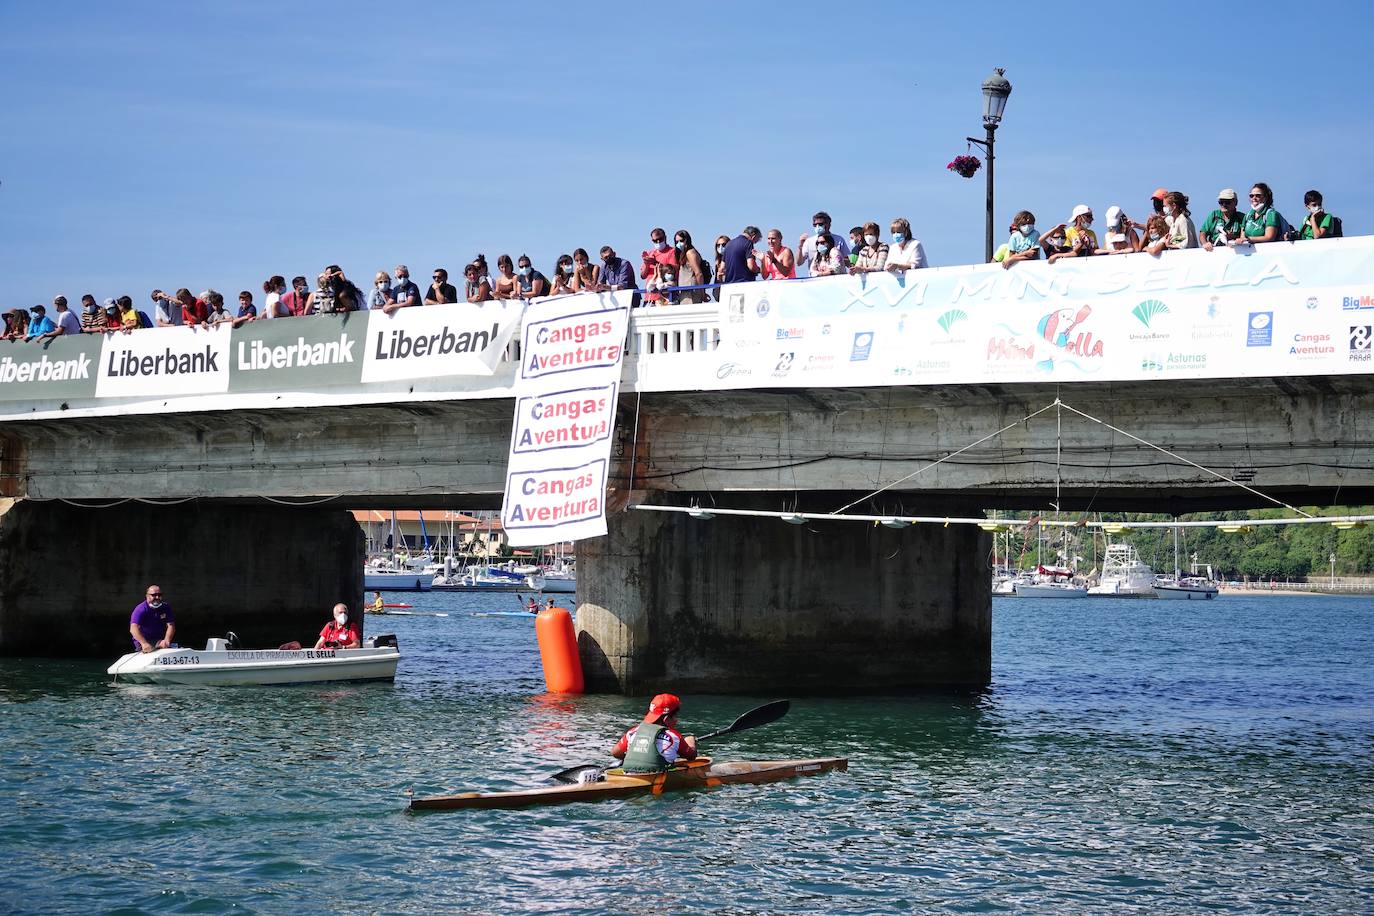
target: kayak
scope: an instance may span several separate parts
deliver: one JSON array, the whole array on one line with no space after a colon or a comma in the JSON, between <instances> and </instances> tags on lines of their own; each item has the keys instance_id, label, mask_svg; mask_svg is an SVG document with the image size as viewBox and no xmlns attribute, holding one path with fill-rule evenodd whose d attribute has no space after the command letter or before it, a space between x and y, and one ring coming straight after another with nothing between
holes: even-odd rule
<instances>
[{"instance_id":1,"label":"kayak","mask_svg":"<svg viewBox=\"0 0 1374 916\"><path fill-rule=\"evenodd\" d=\"M473 612L471 616L476 617L520 617L533 619L538 615L525 611L494 611L490 612Z\"/></svg>"},{"instance_id":2,"label":"kayak","mask_svg":"<svg viewBox=\"0 0 1374 916\"><path fill-rule=\"evenodd\" d=\"M413 611L403 610L396 610L394 611L387 611L383 613L387 616L413 616L436 617L448 617L449 614L441 612Z\"/></svg>"},{"instance_id":3,"label":"kayak","mask_svg":"<svg viewBox=\"0 0 1374 916\"><path fill-rule=\"evenodd\" d=\"M703 788L729 784L759 784L847 769L848 761L844 758L823 758L794 760L715 762L710 758L699 758L683 766L658 774L628 775L616 770L607 771L603 781L525 790L485 793L471 792L411 799L411 810L506 809L643 795L657 795L667 791Z\"/></svg>"}]
</instances>

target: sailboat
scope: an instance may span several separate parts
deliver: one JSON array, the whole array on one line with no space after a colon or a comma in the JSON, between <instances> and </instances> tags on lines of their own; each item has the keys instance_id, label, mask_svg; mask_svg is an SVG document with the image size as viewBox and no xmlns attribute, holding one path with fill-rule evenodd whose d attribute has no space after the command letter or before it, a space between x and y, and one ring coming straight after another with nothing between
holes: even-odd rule
<instances>
[{"instance_id":1,"label":"sailboat","mask_svg":"<svg viewBox=\"0 0 1374 916\"><path fill-rule=\"evenodd\" d=\"M1212 578L1211 566L1206 566L1207 576L1198 575L1198 563L1194 554L1190 576L1181 575L1179 564L1179 527L1174 526L1174 571L1172 577L1162 577L1156 580L1153 587L1158 598L1168 600L1212 600L1218 596L1219 590Z\"/></svg>"},{"instance_id":2,"label":"sailboat","mask_svg":"<svg viewBox=\"0 0 1374 916\"><path fill-rule=\"evenodd\" d=\"M1025 598L1055 598L1074 599L1088 597L1088 588L1077 575L1071 564L1080 558L1069 557L1066 551L1061 550L1056 557L1062 561L1070 561L1069 565L1058 565L1046 566L1038 561L1034 577L1029 581L1016 582L1013 586L1015 596ZM1043 540L1044 527L1041 525L1041 535L1037 543L1037 555L1039 555ZM1066 539L1064 547L1068 547Z\"/></svg>"}]
</instances>

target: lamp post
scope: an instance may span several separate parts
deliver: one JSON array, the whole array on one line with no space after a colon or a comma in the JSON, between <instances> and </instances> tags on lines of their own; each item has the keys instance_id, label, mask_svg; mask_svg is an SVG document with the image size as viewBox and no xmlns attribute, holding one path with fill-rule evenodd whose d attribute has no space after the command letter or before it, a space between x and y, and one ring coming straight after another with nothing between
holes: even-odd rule
<instances>
[{"instance_id":1,"label":"lamp post","mask_svg":"<svg viewBox=\"0 0 1374 916\"><path fill-rule=\"evenodd\" d=\"M986 131L986 140L969 137L965 139L984 150L986 159L986 211L985 234L985 262L991 262L994 251L994 154L995 132L1000 123L1012 86L1005 77L1003 68L996 68L991 76L982 83L983 107L983 120Z\"/></svg>"},{"instance_id":2,"label":"lamp post","mask_svg":"<svg viewBox=\"0 0 1374 916\"><path fill-rule=\"evenodd\" d=\"M1336 553L1331 551L1329 558L1331 570L1330 579L1330 587L1333 592L1334 590L1335 567L1336 557Z\"/></svg>"}]
</instances>

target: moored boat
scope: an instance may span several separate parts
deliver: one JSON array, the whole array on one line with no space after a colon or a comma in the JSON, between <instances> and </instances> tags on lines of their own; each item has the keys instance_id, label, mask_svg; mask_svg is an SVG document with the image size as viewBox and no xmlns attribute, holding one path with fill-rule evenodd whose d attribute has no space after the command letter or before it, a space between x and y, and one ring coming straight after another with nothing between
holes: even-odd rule
<instances>
[{"instance_id":1,"label":"moored boat","mask_svg":"<svg viewBox=\"0 0 1374 916\"><path fill-rule=\"evenodd\" d=\"M119 682L218 686L263 685L341 681L394 680L400 653L394 635L370 637L360 649L230 649L227 639L211 638L204 650L184 648L162 649L147 653L135 652L123 656L106 670Z\"/></svg>"},{"instance_id":2,"label":"moored boat","mask_svg":"<svg viewBox=\"0 0 1374 916\"><path fill-rule=\"evenodd\" d=\"M823 758L795 760L714 762L711 758L699 758L686 765L657 774L629 775L609 770L601 781L523 790L487 793L471 792L411 799L411 810L505 809L607 799L739 783L759 784L847 769L848 761L844 758Z\"/></svg>"},{"instance_id":3,"label":"moored boat","mask_svg":"<svg viewBox=\"0 0 1374 916\"><path fill-rule=\"evenodd\" d=\"M1153 586L1155 574L1152 568L1140 560L1135 548L1129 544L1107 544L1098 584L1087 589L1088 594L1095 597L1152 598L1156 596Z\"/></svg>"},{"instance_id":4,"label":"moored boat","mask_svg":"<svg viewBox=\"0 0 1374 916\"><path fill-rule=\"evenodd\" d=\"M1219 588L1206 578L1193 576L1177 578L1162 578L1156 581L1153 587L1158 598L1169 600L1213 600L1219 595Z\"/></svg>"}]
</instances>

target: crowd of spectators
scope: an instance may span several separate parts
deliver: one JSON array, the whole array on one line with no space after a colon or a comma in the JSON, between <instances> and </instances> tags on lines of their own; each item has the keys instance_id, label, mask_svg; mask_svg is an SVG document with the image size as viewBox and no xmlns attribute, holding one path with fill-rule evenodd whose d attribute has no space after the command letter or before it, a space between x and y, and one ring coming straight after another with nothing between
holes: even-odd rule
<instances>
[{"instance_id":1,"label":"crowd of spectators","mask_svg":"<svg viewBox=\"0 0 1374 916\"><path fill-rule=\"evenodd\" d=\"M1012 219L1009 239L993 256L1006 269L1021 261L1043 258L1051 263L1064 258L1146 252L1157 257L1166 251L1195 248L1240 247L1272 242L1330 238L1343 236L1342 220L1325 211L1321 192L1309 189L1304 196L1305 215L1301 223L1293 226L1275 207L1273 192L1267 184L1260 181L1250 188L1248 209L1241 210L1236 190L1225 187L1217 194L1217 209L1211 211L1199 230L1194 223L1186 194L1159 187L1150 197L1150 213L1142 224L1128 217L1118 205L1106 210L1105 246L1092 228L1094 213L1086 203L1073 208L1069 220L1042 231L1037 230L1035 214L1022 209Z\"/></svg>"},{"instance_id":2,"label":"crowd of spectators","mask_svg":"<svg viewBox=\"0 0 1374 916\"><path fill-rule=\"evenodd\" d=\"M751 224L735 237L720 235L714 240L715 259L708 263L686 229L669 236L662 228L652 228L638 270L609 245L601 246L597 263L583 247L557 257L551 278L536 269L528 256L499 255L494 279L482 253L464 267L461 295L444 268L434 268L430 284L421 289L405 265L375 273L372 289L364 292L335 264L318 274L313 289L306 276L273 276L264 282L261 310L249 290L239 292L237 311L226 308L223 295L210 288L195 296L185 287L170 295L157 288L150 293L152 315L136 308L128 295L98 303L91 294L83 295L80 315L68 310L65 296L55 297L51 317L43 305L4 312L4 340L47 341L64 334L127 332L150 327L240 325L249 321L378 309L389 314L401 308L432 304L537 298L587 292L636 290L636 305L702 303L716 297L721 284L797 278L803 270L813 277L886 272L898 273L930 266L924 248L905 217L891 220L885 242L878 222L868 222L841 234L833 231L831 215L821 210L812 217L812 231L799 237L795 253L776 227L765 234ZM1009 239L993 256L1004 267L1042 257L1050 263L1066 258L1146 252L1158 256L1171 249L1234 247L1284 240L1319 239L1343 235L1341 220L1324 211L1322 195L1313 189L1304 195L1305 218L1294 227L1275 208L1271 188L1262 182L1251 187L1248 210L1240 210L1237 193L1228 187L1217 194L1218 205L1196 229L1186 194L1161 188L1150 197L1150 214L1142 224L1128 217L1118 205L1107 208L1105 246L1092 228L1094 213L1086 203L1074 207L1069 219L1040 233L1033 213L1021 210L1012 219Z\"/></svg>"}]
</instances>

